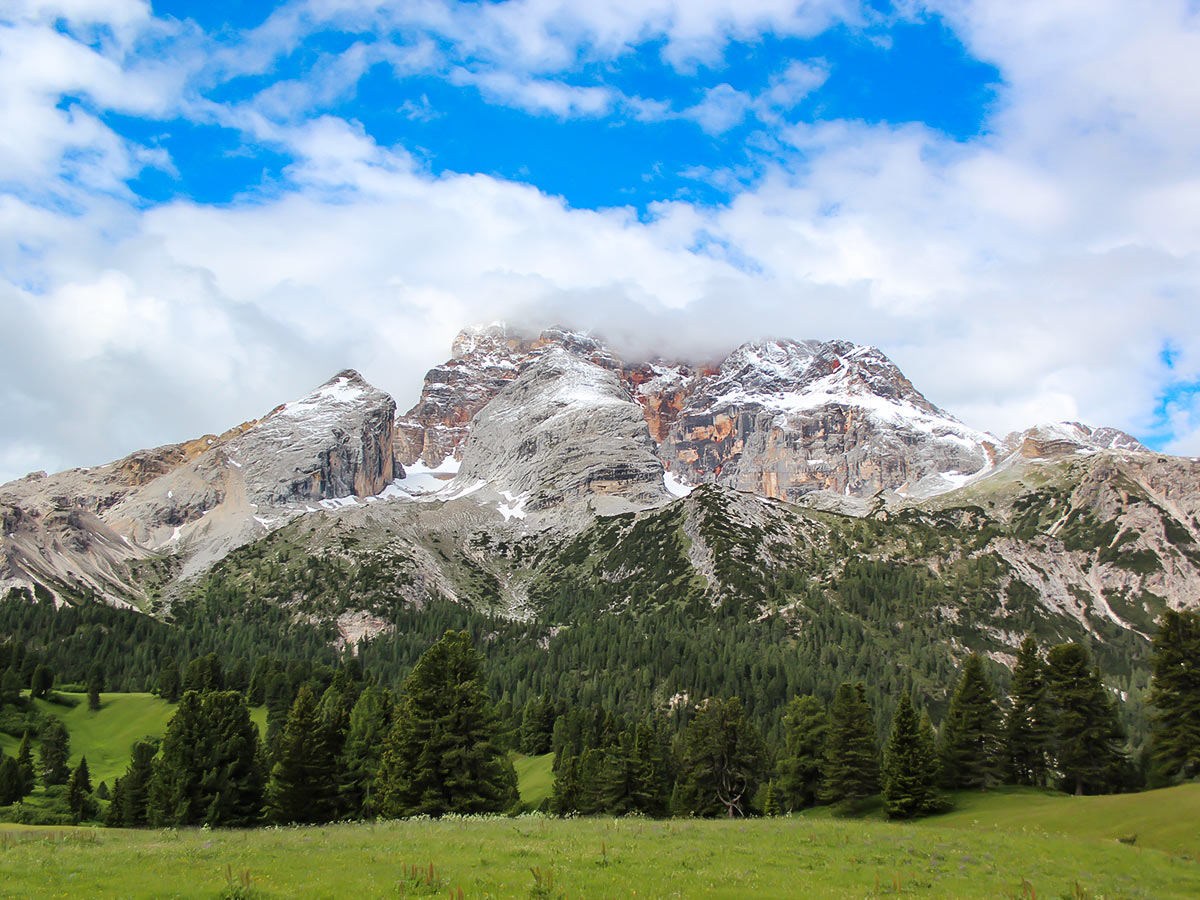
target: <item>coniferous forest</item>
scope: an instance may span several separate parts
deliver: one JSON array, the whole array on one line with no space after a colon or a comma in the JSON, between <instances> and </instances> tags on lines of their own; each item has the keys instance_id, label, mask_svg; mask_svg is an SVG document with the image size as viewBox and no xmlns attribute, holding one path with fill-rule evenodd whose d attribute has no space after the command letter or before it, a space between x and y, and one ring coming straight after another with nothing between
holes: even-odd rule
<instances>
[{"instance_id":1,"label":"coniferous forest","mask_svg":"<svg viewBox=\"0 0 1200 900\"><path fill-rule=\"evenodd\" d=\"M101 820L109 826L243 826L522 811L510 753L553 754L554 790L542 811L558 815L730 816L781 815L823 804L849 816L880 803L890 818L913 818L945 810L954 792L1015 784L1048 786L1076 794L1126 791L1188 780L1200 772L1200 613L1167 611L1154 641L1149 742L1140 758L1131 758L1114 696L1085 647L1074 643L1043 647L1027 637L1006 688L995 682L982 656L968 655L947 688L948 706L937 717L908 691L898 693L884 717L863 682L841 682L830 695L798 693L774 710L779 721L765 723L735 694L635 708L602 701L567 704L545 692L518 706L496 696L481 647L489 638L450 628L419 655L400 683L385 681L355 656L327 651L315 661L303 658L304 642L276 634L282 654L225 659L215 650L181 660L168 655L155 671L116 665L118 681L155 692L175 706L164 736L133 742L126 771L113 785L92 783L85 757L70 768L70 736L57 718L37 711L33 699L52 700L66 687L96 698L114 679L97 660L82 670L69 664L54 636L113 647L136 633L144 650L221 647L221 641L199 637L189 646L186 629L160 632L151 620L99 606L48 616L42 637L0 644L0 730L20 739L19 752L0 761L0 801L9 819L54 822ZM22 799L41 786L54 801L34 812L23 810ZM37 605L3 603L7 616L36 617ZM265 732L252 721L252 707L266 707Z\"/></svg>"}]
</instances>

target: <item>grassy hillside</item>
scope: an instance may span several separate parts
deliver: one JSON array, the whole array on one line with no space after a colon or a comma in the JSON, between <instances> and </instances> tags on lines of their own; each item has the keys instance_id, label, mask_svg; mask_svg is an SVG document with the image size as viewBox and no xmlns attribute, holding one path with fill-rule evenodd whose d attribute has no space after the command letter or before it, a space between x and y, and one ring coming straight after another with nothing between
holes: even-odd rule
<instances>
[{"instance_id":1,"label":"grassy hillside","mask_svg":"<svg viewBox=\"0 0 1200 900\"><path fill-rule=\"evenodd\" d=\"M601 898L868 898L898 895L936 900L1019 897L1062 898L1173 900L1200 896L1200 864L1161 852L1086 838L998 829L986 833L965 824L900 825L876 822L801 819L737 821L555 820L533 817L516 819L446 820L232 832L210 831L0 830L0 897L178 898L182 900L217 900L226 886L226 871L249 874L257 898L328 900L430 896L512 900L540 897ZM554 890L537 888L534 870L545 880L553 872ZM432 863L435 885L425 884Z\"/></svg>"},{"instance_id":2,"label":"grassy hillside","mask_svg":"<svg viewBox=\"0 0 1200 900\"><path fill-rule=\"evenodd\" d=\"M1018 829L1031 833L1058 834L1112 841L1136 835L1137 846L1200 859L1200 782L1171 788L1140 793L1087 797L1075 797L1053 792L1014 788L985 793L963 792L956 795L956 809L945 815L926 820L921 826L985 829Z\"/></svg>"},{"instance_id":3,"label":"grassy hillside","mask_svg":"<svg viewBox=\"0 0 1200 900\"><path fill-rule=\"evenodd\" d=\"M88 709L86 694L62 694L66 699L77 701L73 707L35 699L34 704L39 712L61 719L70 734L70 762L73 767L82 756L86 755L93 783L107 782L110 786L127 768L131 746L136 739L163 734L175 707L155 695L144 693L103 693L101 697L101 709L94 712ZM5 752L14 753L18 742L6 737Z\"/></svg>"},{"instance_id":4,"label":"grassy hillside","mask_svg":"<svg viewBox=\"0 0 1200 900\"><path fill-rule=\"evenodd\" d=\"M554 753L535 756L526 756L522 754L514 754L513 762L518 778L519 793L523 804L530 809L537 809L542 802L549 798L553 786L554 776L552 769Z\"/></svg>"}]
</instances>

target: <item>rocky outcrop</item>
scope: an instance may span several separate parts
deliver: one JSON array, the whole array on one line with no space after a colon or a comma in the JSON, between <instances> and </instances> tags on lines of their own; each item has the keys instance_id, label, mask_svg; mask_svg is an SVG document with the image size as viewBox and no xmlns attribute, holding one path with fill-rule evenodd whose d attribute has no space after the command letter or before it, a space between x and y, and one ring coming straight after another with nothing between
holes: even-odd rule
<instances>
[{"instance_id":1,"label":"rocky outcrop","mask_svg":"<svg viewBox=\"0 0 1200 900\"><path fill-rule=\"evenodd\" d=\"M1042 423L1023 432L1009 434L1005 440L1006 446L1026 459L1050 459L1080 452L1091 452L1105 450L1143 451L1148 450L1137 439L1118 429L1103 427L1094 429L1081 423L1073 422Z\"/></svg>"},{"instance_id":2,"label":"rocky outcrop","mask_svg":"<svg viewBox=\"0 0 1200 900\"><path fill-rule=\"evenodd\" d=\"M994 463L997 440L961 424L926 400L880 351L843 342L769 341L742 345L730 355L715 374L694 379L690 395L658 451L667 468L695 483L710 481L776 498L794 500L817 489L865 497L887 488L907 492L928 479L977 473Z\"/></svg>"},{"instance_id":3,"label":"rocky outcrop","mask_svg":"<svg viewBox=\"0 0 1200 900\"><path fill-rule=\"evenodd\" d=\"M587 499L591 495L612 495L637 504L650 505L667 501L661 464L654 454L654 444L639 406L633 402L616 374L558 346L542 353L474 417L458 478L460 486L480 480L524 509L534 510L554 504Z\"/></svg>"},{"instance_id":4,"label":"rocky outcrop","mask_svg":"<svg viewBox=\"0 0 1200 900\"><path fill-rule=\"evenodd\" d=\"M404 471L394 458L395 403L389 396L366 383L358 373L347 369L308 395L223 434L139 452L111 464L46 476L40 473L0 487L0 507L7 519L25 526L6 531L2 538L6 562L4 584L9 587L57 584L78 595L93 590L114 600L135 595L127 564L157 551L186 556L183 572L195 571L316 502L376 495Z\"/></svg>"},{"instance_id":5,"label":"rocky outcrop","mask_svg":"<svg viewBox=\"0 0 1200 900\"><path fill-rule=\"evenodd\" d=\"M447 455L460 456L472 428L472 417L530 364L550 350L564 352L613 372L639 406L664 467L691 483L715 482L773 497L795 499L817 489L866 497L884 489L933 493L953 488L965 477L994 463L998 440L972 430L928 402L880 351L843 342L763 341L740 346L719 366L675 361L623 362L594 337L554 328L528 339L499 326L461 332L454 345L452 359L428 373L420 402L398 421L398 457L435 466Z\"/></svg>"},{"instance_id":6,"label":"rocky outcrop","mask_svg":"<svg viewBox=\"0 0 1200 900\"><path fill-rule=\"evenodd\" d=\"M281 406L237 438L230 440L215 452L223 454L227 463L240 469L249 501L256 503L279 505L349 496L374 496L403 471L396 466L394 454L395 403L390 396L366 383L354 370L345 370L302 399Z\"/></svg>"}]
</instances>

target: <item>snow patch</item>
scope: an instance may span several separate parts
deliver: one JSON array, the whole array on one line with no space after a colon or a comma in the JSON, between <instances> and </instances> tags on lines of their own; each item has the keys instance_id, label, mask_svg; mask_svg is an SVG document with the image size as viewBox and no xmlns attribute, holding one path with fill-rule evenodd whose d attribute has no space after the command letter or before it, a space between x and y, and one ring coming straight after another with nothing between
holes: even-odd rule
<instances>
[{"instance_id":1,"label":"snow patch","mask_svg":"<svg viewBox=\"0 0 1200 900\"><path fill-rule=\"evenodd\" d=\"M682 478L670 471L665 471L663 477L665 489L675 497L684 497L691 493L693 487L687 482L686 478Z\"/></svg>"}]
</instances>

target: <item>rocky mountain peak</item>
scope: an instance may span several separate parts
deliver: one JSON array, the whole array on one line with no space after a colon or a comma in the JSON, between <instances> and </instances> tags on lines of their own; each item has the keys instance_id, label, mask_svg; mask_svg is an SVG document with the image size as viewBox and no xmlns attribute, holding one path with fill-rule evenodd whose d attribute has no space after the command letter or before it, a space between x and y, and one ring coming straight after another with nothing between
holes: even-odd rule
<instances>
[{"instance_id":1,"label":"rocky mountain peak","mask_svg":"<svg viewBox=\"0 0 1200 900\"><path fill-rule=\"evenodd\" d=\"M1005 443L1022 456L1030 459L1041 458L1048 459L1081 452L1093 452L1102 450L1147 451L1146 447L1135 438L1120 430L1108 427L1093 428L1080 422L1053 422L1040 424L1021 432L1014 432L1006 437Z\"/></svg>"},{"instance_id":2,"label":"rocky mountain peak","mask_svg":"<svg viewBox=\"0 0 1200 900\"><path fill-rule=\"evenodd\" d=\"M558 345L536 356L511 383L507 384L473 419L457 481L464 490L482 482L511 502L532 510L566 501L588 500L598 495L619 498L640 507L666 501L662 468L640 407L632 400L617 374L577 355Z\"/></svg>"}]
</instances>

